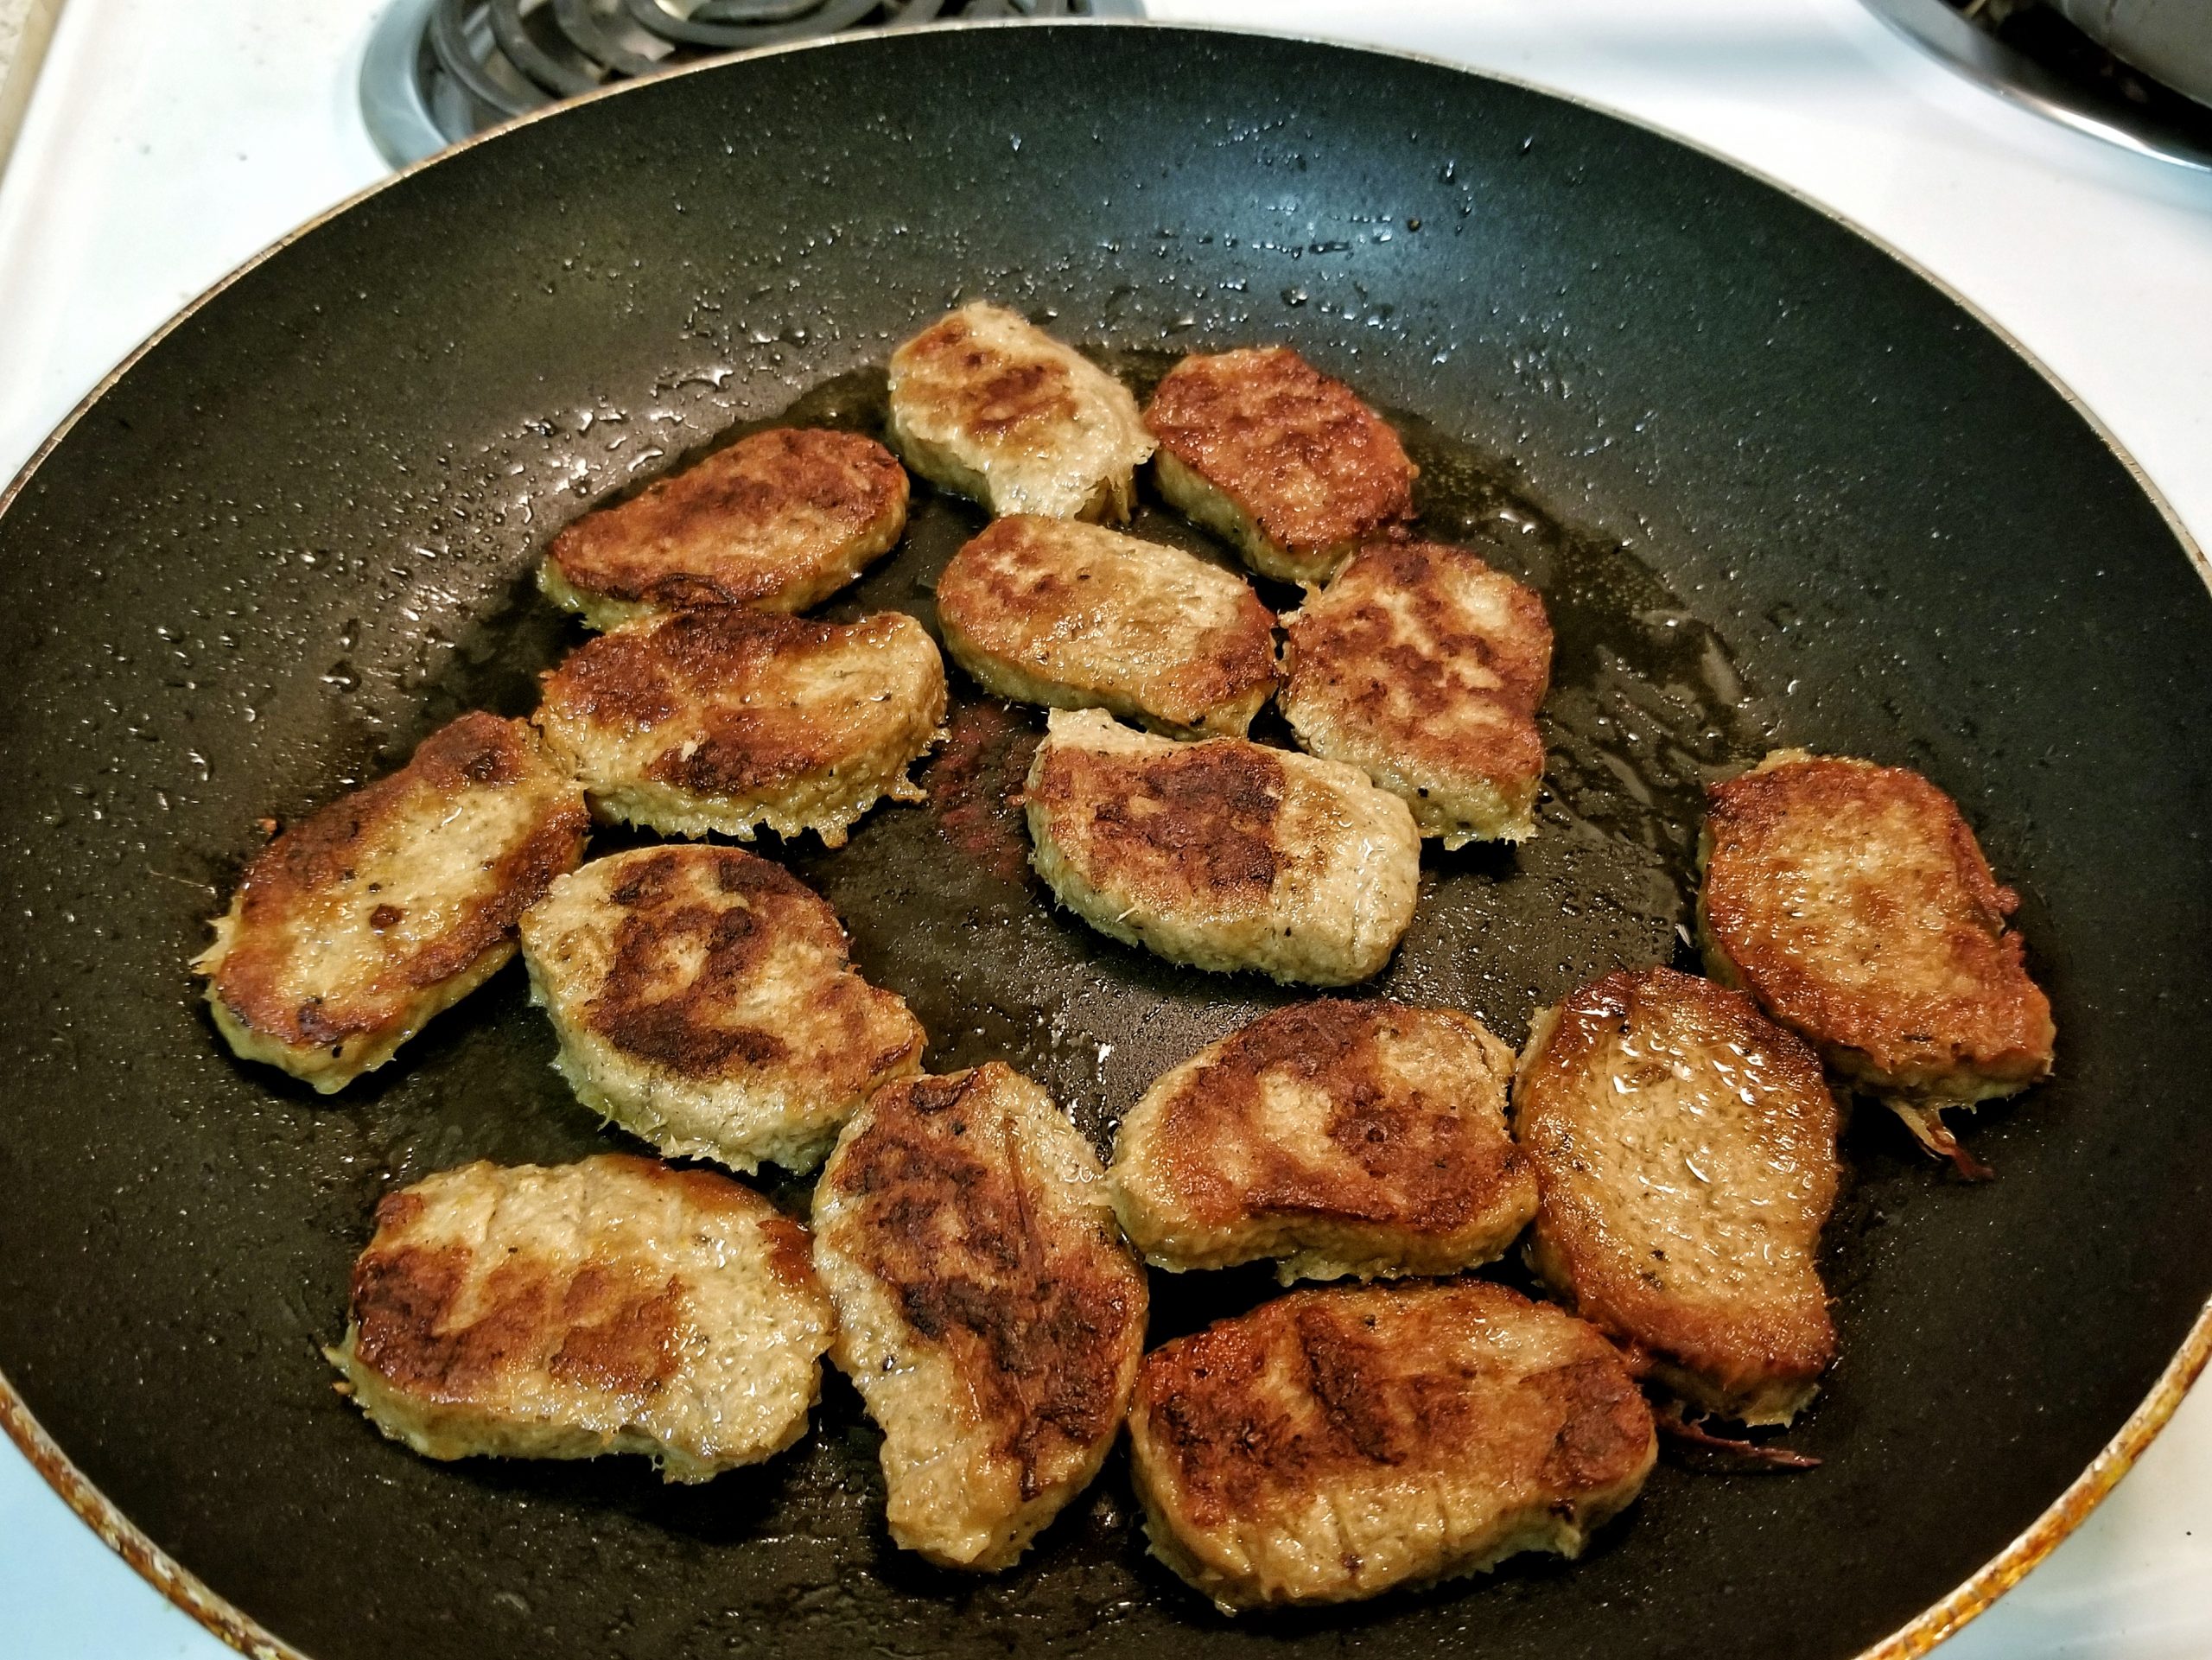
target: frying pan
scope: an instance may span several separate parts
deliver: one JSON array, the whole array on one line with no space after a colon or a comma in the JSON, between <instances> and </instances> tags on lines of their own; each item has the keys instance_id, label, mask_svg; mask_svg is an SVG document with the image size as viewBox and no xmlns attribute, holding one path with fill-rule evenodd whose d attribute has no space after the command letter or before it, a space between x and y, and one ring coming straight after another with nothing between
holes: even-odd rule
<instances>
[{"instance_id":1,"label":"frying pan","mask_svg":"<svg viewBox=\"0 0 2212 1660\"><path fill-rule=\"evenodd\" d=\"M9 1427L97 1528L232 1640L320 1657L1060 1651L1804 1657L1915 1653L2014 1579L2111 1484L2203 1361L2212 1239L2203 825L2212 821L2212 611L2197 558L2108 442L2050 381L1956 302L1843 225L1718 161L1568 102L1411 60L1287 41L1149 27L927 31L760 55L603 97L461 149L327 218L189 311L87 404L12 488L0 518L4 995L0 1000L0 1352ZM1997 1181L1953 1182L1876 1111L1859 1114L1827 1261L1844 1358L1792 1442L1827 1460L1809 1474L1764 1477L1672 1459L1581 1563L1516 1561L1492 1576L1336 1612L1226 1623L1144 1557L1119 1463L1011 1574L971 1581L903 1561L883 1534L873 1431L836 1380L802 1449L698 1489L664 1488L639 1462L432 1465L382 1441L334 1394L323 1360L378 1193L468 1158L558 1160L613 1143L564 1093L518 974L505 975L358 1088L327 1101L223 1053L183 965L259 833L386 766L463 706L526 710L537 672L577 636L529 587L534 550L576 512L804 394L801 417L868 424L891 345L950 302L988 294L1145 375L1173 351L1285 340L1403 417L1424 474L1425 520L1544 585L1561 632L1543 833L1522 850L1426 855L1421 917L1382 989L1466 1005L1516 1042L1533 1008L1600 970L1680 952L1699 784L1780 740L1921 766L1961 799L2005 877L2060 1023L2058 1077L1971 1130ZM1154 1072L1283 995L1158 964L1055 916L1024 879L1002 817L1027 721L967 694L928 808L880 809L842 853L772 845L841 907L865 970L914 1001L941 1070L1001 1053L1042 1079L1099 1136ZM844 602L931 611L930 574L975 519L925 494L909 547ZM1263 1289L1235 1275L1160 1284L1155 1337Z\"/></svg>"}]
</instances>

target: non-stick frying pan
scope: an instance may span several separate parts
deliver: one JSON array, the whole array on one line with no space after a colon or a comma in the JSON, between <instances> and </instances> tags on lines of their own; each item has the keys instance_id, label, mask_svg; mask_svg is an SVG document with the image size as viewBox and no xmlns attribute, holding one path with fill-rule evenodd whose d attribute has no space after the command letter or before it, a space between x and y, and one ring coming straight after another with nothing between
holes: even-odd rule
<instances>
[{"instance_id":1,"label":"non-stick frying pan","mask_svg":"<svg viewBox=\"0 0 2212 1660\"><path fill-rule=\"evenodd\" d=\"M1310 44L1158 28L925 31L755 57L609 96L462 149L322 221L188 314L87 406L13 489L0 525L6 1132L0 1135L0 1352L10 1424L90 1517L222 1630L330 1659L868 1652L1769 1657L1909 1652L2003 1587L2115 1477L2203 1358L2212 1248L2205 825L2212 823L2212 612L2197 559L2110 444L2048 379L1958 303L1842 225L1724 164L1586 108L1439 66ZM1875 1110L1859 1114L1827 1261L1844 1358L1794 1442L1827 1462L1786 1477L1673 1457L1590 1555L1322 1615L1224 1622L1144 1556L1118 1465L1013 1574L976 1581L903 1561L883 1534L872 1430L836 1382L803 1450L696 1490L662 1487L641 1462L432 1465L380 1440L329 1388L346 1273L380 1190L469 1158L556 1160L611 1143L548 1070L551 1039L510 973L353 1091L321 1099L222 1052L184 965L259 831L385 766L464 705L526 710L538 671L577 635L529 587L533 551L586 505L809 391L805 417L868 423L890 346L953 301L991 295L1144 375L1178 350L1287 340L1408 421L1429 521L1544 585L1561 629L1544 832L1521 853L1428 854L1421 919L1383 989L1468 1005L1516 1042L1533 1008L1597 971L1681 952L1700 782L1781 741L1919 766L1959 798L2005 878L2060 1024L2057 1078L1970 1129L1995 1182L1956 1182ZM914 1000L941 1069L1002 1053L1042 1078L1098 1134L1156 1072L1281 995L1164 966L1055 915L1023 877L1003 798L1030 728L968 693L929 808L883 808L842 854L774 847L845 912L863 966ZM929 576L975 518L927 498L909 548L845 602L930 610ZM1160 1287L1156 1336L1264 1289L1236 1276Z\"/></svg>"}]
</instances>

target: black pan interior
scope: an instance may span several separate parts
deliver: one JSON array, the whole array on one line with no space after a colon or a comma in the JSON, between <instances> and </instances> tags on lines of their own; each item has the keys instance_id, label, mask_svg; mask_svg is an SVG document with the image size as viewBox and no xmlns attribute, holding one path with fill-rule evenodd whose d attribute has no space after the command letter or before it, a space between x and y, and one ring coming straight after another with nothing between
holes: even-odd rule
<instances>
[{"instance_id":1,"label":"black pan interior","mask_svg":"<svg viewBox=\"0 0 2212 1660\"><path fill-rule=\"evenodd\" d=\"M63 1448L163 1549L280 1636L319 1657L885 1652L1686 1654L1834 1660L1910 1619L2027 1526L2141 1399L2212 1288L2212 1121L2192 1100L2204 1074L2212 604L2187 554L2119 459L2053 388L1958 305L1822 214L1699 154L1573 105L1437 67L1308 44L1158 29L1032 29L893 36L728 65L590 104L443 161L314 230L192 315L87 412L0 516L4 999L0 999L0 1366ZM1429 855L1421 919L1386 989L1463 1002L1516 1041L1532 1008L1596 972L1675 951L1699 781L1777 739L1922 766L1962 801L2004 877L2060 1020L2060 1077L1972 1131L1998 1181L1957 1185L1863 1111L1829 1257L1845 1358L1795 1442L1827 1462L1788 1479L1663 1465L1639 1506L1577 1566L1545 1562L1353 1612L1227 1624L1143 1557L1119 1466L1007 1576L972 1582L901 1561L882 1532L872 1433L836 1382L804 1449L698 1490L663 1489L643 1466L431 1466L379 1441L328 1388L347 1265L383 1187L471 1157L552 1160L609 1144L547 1069L551 1041L511 972L357 1091L325 1101L223 1054L183 965L269 815L293 817L388 765L462 706L526 709L537 671L576 635L528 586L533 550L585 506L799 397L822 417L867 423L890 346L950 302L993 296L1143 374L1180 350L1282 339L1409 418L1429 524L1541 582L1563 623L1545 834L1521 854ZM931 809L881 809L842 855L782 850L847 913L865 967L916 1001L941 1068L1007 1053L1103 1130L1156 1071L1276 998L1262 985L1179 974L1050 915L1020 875L1001 799L1028 727L968 697ZM925 499L911 546L858 595L929 616L928 579L973 518ZM1161 1331L1255 1291L1163 1294Z\"/></svg>"}]
</instances>

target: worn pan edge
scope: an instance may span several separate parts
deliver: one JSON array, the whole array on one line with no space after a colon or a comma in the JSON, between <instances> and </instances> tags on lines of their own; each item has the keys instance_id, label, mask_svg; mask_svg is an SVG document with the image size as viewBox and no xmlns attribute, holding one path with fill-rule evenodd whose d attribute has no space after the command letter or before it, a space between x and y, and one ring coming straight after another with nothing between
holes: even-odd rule
<instances>
[{"instance_id":1,"label":"worn pan edge","mask_svg":"<svg viewBox=\"0 0 2212 1660\"><path fill-rule=\"evenodd\" d=\"M1476 69L1437 55L1302 34L1228 25L1139 19L1037 20L935 22L898 31L914 35L1007 29L1115 29L1168 30L1283 40L1414 62L1535 93L1656 134L1779 193L1866 243L1959 307L2044 378L2117 460L2161 516L2202 582L2212 591L2212 560L2158 486L2099 415L2012 332L1946 279L1882 237L1803 191L1700 141L1588 99L1510 74ZM1948 1594L1854 1660L1917 1660L1984 1612L2050 1554L2114 1488L2169 1421L2212 1358L2212 1299L2209 1299L2151 1390L2082 1473L2018 1536ZM311 1660L213 1590L163 1551L86 1478L40 1425L4 1373L0 1371L0 1427L48 1484L93 1532L175 1606L249 1660ZM195 296L115 366L66 416L0 493L0 516L6 513L41 466L80 420L146 355L221 293L287 247L370 198L466 150L578 105L638 91L660 81L786 54L863 45L880 37L872 33L769 46L705 60L646 79L620 83L526 113L454 143L353 194L270 243Z\"/></svg>"}]
</instances>

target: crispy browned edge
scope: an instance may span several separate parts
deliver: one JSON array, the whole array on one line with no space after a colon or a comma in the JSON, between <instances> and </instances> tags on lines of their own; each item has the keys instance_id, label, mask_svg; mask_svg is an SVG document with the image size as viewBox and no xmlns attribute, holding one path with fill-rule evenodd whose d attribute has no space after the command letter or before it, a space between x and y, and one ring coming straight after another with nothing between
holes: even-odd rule
<instances>
[{"instance_id":1,"label":"crispy browned edge","mask_svg":"<svg viewBox=\"0 0 2212 1660\"><path fill-rule=\"evenodd\" d=\"M555 536L546 554L574 589L599 597L669 607L774 601L813 570L805 562L758 570L749 581L734 582L701 570L667 568L665 560L638 544L706 533L735 520L771 519L788 501L802 501L843 520L847 541L870 531L893 541L907 512L910 487L905 470L885 447L862 434L815 428L774 428L749 436L656 481L626 501L587 513Z\"/></svg>"},{"instance_id":2,"label":"crispy browned edge","mask_svg":"<svg viewBox=\"0 0 2212 1660\"><path fill-rule=\"evenodd\" d=\"M1837 1338L1825 1303L1787 1311L1760 1309L1750 1315L1690 1308L1665 1295L1656 1295L1605 1252L1588 1250L1582 1231L1561 1216L1548 1188L1553 1169L1532 1131L1537 1123L1572 1108L1548 1101L1542 1072L1580 1068L1615 1027L1654 997L1696 1002L1701 1023L1733 1034L1719 1040L1764 1055L1787 1087L1826 1104L1833 1130L1841 1116L1816 1054L1794 1034L1766 1019L1747 995L1663 967L1610 973L1570 994L1533 1035L1514 1091L1515 1131L1529 1158L1544 1196L1530 1233L1529 1258L1541 1279L1578 1313L1654 1361L1660 1380L1696 1403L1719 1411L1780 1409L1784 1400L1798 1403L1835 1358ZM1840 1163L1832 1154L1815 1231L1827 1219L1840 1177Z\"/></svg>"},{"instance_id":3,"label":"crispy browned edge","mask_svg":"<svg viewBox=\"0 0 2212 1660\"><path fill-rule=\"evenodd\" d=\"M555 779L526 723L473 710L425 739L404 766L329 804L276 836L246 867L238 888L242 925L212 975L213 988L242 1025L292 1047L308 1049L337 1045L390 1023L390 1008L351 1010L315 999L296 1004L282 995L279 979L286 954L259 950L255 922L342 878L354 848L418 785L455 795L473 787L501 787L523 781L533 771ZM581 793L569 785L568 800L555 805L528 838L500 861L495 896L407 963L405 984L419 991L454 977L505 942L520 914L580 858L590 824Z\"/></svg>"},{"instance_id":4,"label":"crispy browned edge","mask_svg":"<svg viewBox=\"0 0 2212 1660\"><path fill-rule=\"evenodd\" d=\"M1382 535L1411 520L1413 467L1395 431L1345 383L1320 372L1287 346L1186 356L1160 382L1144 411L1144 424L1160 447L1243 510L1269 539L1294 557L1309 557ZM1286 513L1278 493L1282 480L1310 471L1328 480L1330 500L1319 512ZM1301 424L1289 432L1270 419L1268 404L1295 400Z\"/></svg>"},{"instance_id":5,"label":"crispy browned edge","mask_svg":"<svg viewBox=\"0 0 2212 1660\"><path fill-rule=\"evenodd\" d=\"M916 1333L945 1351L972 1390L976 1422L995 1433L997 1453L1018 1463L1025 1500L1044 1490L1037 1469L1047 1461L1084 1457L1120 1425L1128 1403L1122 1383L1143 1341L1148 1299L1144 1273L1105 1216L1100 1233L1071 1242L1039 1229L1020 1173L970 1154L963 1144L970 1111L1014 1072L995 1060L959 1073L895 1080L871 1097L868 1127L842 1146L829 1178L867 1208L849 1249L859 1265L892 1291ZM934 1220L946 1208L962 1214L969 1240L986 1239L992 1275L944 1251Z\"/></svg>"},{"instance_id":6,"label":"crispy browned edge","mask_svg":"<svg viewBox=\"0 0 2212 1660\"><path fill-rule=\"evenodd\" d=\"M1465 1023L1470 1046L1488 1035L1471 1017L1453 1010L1421 1008L1384 999L1354 1001L1325 998L1287 1006L1264 1014L1214 1045L1164 1104L1153 1134L1159 1150L1155 1167L1194 1221L1212 1227L1281 1215L1360 1223L1427 1236L1448 1235L1469 1226L1497 1205L1503 1188L1529 1167L1502 1123L1476 1135L1458 1120L1429 1120L1378 1099L1371 1083L1371 1053L1382 1026L1389 1021ZM1345 1163L1357 1165L1374 1186L1363 1199L1349 1199L1335 1177L1277 1152L1252 1123L1260 1105L1260 1074L1284 1065L1329 1096L1333 1104L1329 1135ZM1230 1140L1248 1144L1265 1171L1258 1183L1237 1189L1218 1176L1216 1150ZM1440 1123L1452 1136L1447 1146L1419 1133Z\"/></svg>"},{"instance_id":7,"label":"crispy browned edge","mask_svg":"<svg viewBox=\"0 0 2212 1660\"><path fill-rule=\"evenodd\" d=\"M1022 639L995 625L1001 620L1035 614L1040 606L1074 601L1074 587L1063 570L1052 529L1066 522L1018 514L1000 517L960 548L940 575L936 595L938 619L950 646L957 635L964 644L1016 663L1025 672L1043 675ZM1276 616L1246 584L1235 630L1214 630L1198 643L1204 648L1185 658L1175 675L1179 696L1193 715L1187 722L1163 709L1160 713L1178 725L1194 728L1204 714L1279 684L1274 638ZM1032 578L1026 587L1014 580L1016 569Z\"/></svg>"},{"instance_id":8,"label":"crispy browned edge","mask_svg":"<svg viewBox=\"0 0 2212 1660\"><path fill-rule=\"evenodd\" d=\"M1046 738L1025 792L1028 801L1046 814L1053 835L1086 882L1099 888L1112 884L1133 897L1166 907L1185 905L1193 895L1264 900L1281 863L1274 835L1287 783L1283 764L1266 747L1232 737L1205 741L1157 753L1103 752ZM1134 811L1135 798L1157 804L1157 811Z\"/></svg>"},{"instance_id":9,"label":"crispy browned edge","mask_svg":"<svg viewBox=\"0 0 2212 1660\"><path fill-rule=\"evenodd\" d=\"M922 1053L926 1036L901 999L851 973L849 940L832 906L779 864L741 849L711 844L657 845L610 855L620 863L620 879L607 896L617 915L607 979L567 1017L623 1053L689 1077L713 1078L732 1061L752 1066L772 1066L791 1059L791 1046L778 1032L706 1019L770 959L779 939L798 932L831 958L844 978L834 989L850 1040L865 1040L878 1021L898 1020L905 1033L894 1047L874 1053L853 1046L817 1063L837 1074L838 1087L858 1088ZM744 900L743 909L699 903L676 887L681 871L710 865L717 892ZM658 970L678 944L696 948L698 972L679 992L664 992Z\"/></svg>"},{"instance_id":10,"label":"crispy browned edge","mask_svg":"<svg viewBox=\"0 0 2212 1660\"><path fill-rule=\"evenodd\" d=\"M2055 1033L2048 999L2025 971L2024 938L2005 925L2018 897L1997 883L1977 840L1951 798L1917 772L1846 758L1805 756L1768 764L1711 787L1701 846L1698 916L1716 969L1726 980L1740 981L1776 1019L1808 1037L1841 1072L1870 1089L1923 1073L1968 1072L2010 1093L2050 1075ZM1936 898L1952 924L1952 944L1967 946L1980 995L1970 1020L1953 1033L1924 1034L1901 1030L1887 998L1840 994L1788 952L1760 951L1769 903L1755 867L1737 880L1738 849L1754 867L1765 857L1757 844L1770 841L1794 812L1801 824L1828 822L1840 808L1859 803L1901 803L1911 811L1932 843L1948 853L1949 882Z\"/></svg>"},{"instance_id":11,"label":"crispy browned edge","mask_svg":"<svg viewBox=\"0 0 2212 1660\"><path fill-rule=\"evenodd\" d=\"M407 1395L438 1403L467 1403L477 1398L550 1328L570 1326L582 1313L599 1316L591 1325L573 1326L549 1364L554 1373L590 1387L620 1391L658 1390L679 1373L683 1360L677 1342L685 1287L676 1279L654 1288L623 1280L589 1262L572 1275L551 1274L528 1251L515 1253L489 1270L483 1317L458 1329L442 1330L445 1314L478 1264L467 1245L418 1246L404 1237L427 1206L417 1191L410 1187L385 1194L376 1209L377 1231L354 1264L349 1283L349 1315L359 1328L352 1358ZM708 1170L672 1168L657 1161L626 1154L601 1154L579 1161L674 1190L683 1205L751 1219L768 1243L768 1268L786 1285L817 1296L808 1232L748 1187Z\"/></svg>"},{"instance_id":12,"label":"crispy browned edge","mask_svg":"<svg viewBox=\"0 0 2212 1660\"><path fill-rule=\"evenodd\" d=\"M1484 1425L1463 1396L1425 1396L1411 1427L1371 1383L1375 1368L1391 1366L1386 1342L1366 1335L1364 1310L1390 1307L1408 1317L1425 1301L1476 1306L1485 1316L1539 1311L1563 1320L1573 1317L1492 1282L1461 1280L1390 1288L1331 1288L1294 1291L1153 1350L1145 1357L1131 1410L1132 1435L1154 1444L1155 1456L1173 1460L1179 1508L1197 1527L1211 1528L1237 1514L1258 1517L1281 1492L1300 1493L1335 1474L1368 1474L1404 1465L1425 1450L1481 1437ZM1651 1411L1629 1370L1593 1329L1589 1358L1555 1370L1568 1415L1545 1479L1562 1496L1602 1489L1628 1479L1649 1456L1656 1434ZM1264 1376L1266 1357L1283 1342L1294 1343L1304 1355L1330 1438L1325 1442L1282 1428L1266 1387L1247 1387Z\"/></svg>"}]
</instances>

